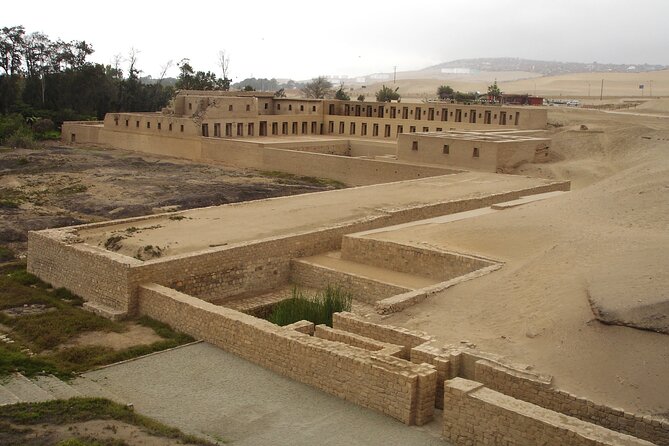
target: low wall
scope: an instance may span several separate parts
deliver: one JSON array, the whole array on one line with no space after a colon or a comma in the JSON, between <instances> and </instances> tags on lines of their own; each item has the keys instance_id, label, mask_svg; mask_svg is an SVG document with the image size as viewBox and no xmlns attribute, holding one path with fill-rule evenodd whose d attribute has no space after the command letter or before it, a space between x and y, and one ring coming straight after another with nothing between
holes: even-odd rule
<instances>
[{"instance_id":1,"label":"low wall","mask_svg":"<svg viewBox=\"0 0 669 446\"><path fill-rule=\"evenodd\" d=\"M391 155L396 155L397 152L396 141L388 142L374 141L359 139L352 139L349 141L350 145L350 156L355 157L359 157L363 156L368 157Z\"/></svg>"},{"instance_id":2,"label":"low wall","mask_svg":"<svg viewBox=\"0 0 669 446\"><path fill-rule=\"evenodd\" d=\"M249 145L244 146L222 139L204 138L202 142L202 158L210 160L219 161L236 167L262 170L281 171L297 175L327 178L342 182L348 185L359 186L407 180L454 173L456 170L441 167L401 164L391 162L329 155L293 150L253 147Z\"/></svg>"},{"instance_id":3,"label":"low wall","mask_svg":"<svg viewBox=\"0 0 669 446\"><path fill-rule=\"evenodd\" d=\"M403 346L402 357L409 360L411 349L420 345L433 341L432 337L424 333L387 325L380 325L364 320L352 313L348 312L342 312L333 314L333 328L344 331L357 334L372 339L391 344Z\"/></svg>"},{"instance_id":4,"label":"low wall","mask_svg":"<svg viewBox=\"0 0 669 446\"><path fill-rule=\"evenodd\" d=\"M477 360L474 366L475 370L474 379L492 389L518 399L586 421L598 424L612 430L628 434L651 441L659 445L669 445L669 422L663 419L635 414L595 403L589 400L552 387L550 381L543 380L508 368L494 362L485 360Z\"/></svg>"},{"instance_id":5,"label":"low wall","mask_svg":"<svg viewBox=\"0 0 669 446\"><path fill-rule=\"evenodd\" d=\"M200 137L173 137L157 135L149 133L131 132L116 131L103 129L100 134L100 142L112 147L116 147L128 150L187 159L198 161L202 160L202 143Z\"/></svg>"},{"instance_id":6,"label":"low wall","mask_svg":"<svg viewBox=\"0 0 669 446\"><path fill-rule=\"evenodd\" d=\"M131 290L129 276L131 267L142 262L112 252L82 244L69 244L68 234L58 230L47 230L38 232L28 232L28 257L27 270L56 288L63 287L80 296L84 297L101 307L99 309L103 314L105 309L111 310L107 316L114 317L114 312L125 314L132 310L134 303L131 298Z\"/></svg>"},{"instance_id":7,"label":"low wall","mask_svg":"<svg viewBox=\"0 0 669 446\"><path fill-rule=\"evenodd\" d=\"M100 133L103 129L102 125L102 121L64 121L61 130L61 140L65 143L79 143L100 144Z\"/></svg>"},{"instance_id":8,"label":"low wall","mask_svg":"<svg viewBox=\"0 0 669 446\"><path fill-rule=\"evenodd\" d=\"M303 260L292 260L290 264L290 282L300 285L312 288L323 288L328 284L334 284L349 292L358 300L373 304L379 300L398 294L407 292L409 289L395 285L378 281L353 274L339 271Z\"/></svg>"},{"instance_id":9,"label":"low wall","mask_svg":"<svg viewBox=\"0 0 669 446\"><path fill-rule=\"evenodd\" d=\"M326 339L333 341L340 342L356 347L371 351L379 352L390 356L401 357L404 347L375 340L348 332L328 327L327 325L316 325L313 335L319 338Z\"/></svg>"},{"instance_id":10,"label":"low wall","mask_svg":"<svg viewBox=\"0 0 669 446\"><path fill-rule=\"evenodd\" d=\"M434 407L434 389L436 385L436 372L431 366L424 364L418 365L344 344L310 336L289 328L279 327L267 321L205 302L201 300L155 284L140 286L139 299L139 313L166 323L178 330L211 343L223 349L278 373L355 403L381 412L408 424L422 425L432 418Z\"/></svg>"},{"instance_id":11,"label":"low wall","mask_svg":"<svg viewBox=\"0 0 669 446\"><path fill-rule=\"evenodd\" d=\"M365 236L348 235L343 238L340 258L405 273L418 275L441 281L445 281L491 265L493 262L462 254L438 250L434 248L427 249L425 248L375 239Z\"/></svg>"},{"instance_id":12,"label":"low wall","mask_svg":"<svg viewBox=\"0 0 669 446\"><path fill-rule=\"evenodd\" d=\"M651 443L542 408L486 388L482 384L460 378L446 381L444 391L443 436L456 445L493 445L502 444L512 446L540 445L549 446L580 446L584 445L649 446Z\"/></svg>"}]
</instances>

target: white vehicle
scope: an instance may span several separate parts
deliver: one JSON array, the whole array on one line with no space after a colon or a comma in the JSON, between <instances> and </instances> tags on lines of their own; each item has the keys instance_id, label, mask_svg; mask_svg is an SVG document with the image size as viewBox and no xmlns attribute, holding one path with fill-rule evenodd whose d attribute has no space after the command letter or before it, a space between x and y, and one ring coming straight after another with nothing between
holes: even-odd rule
<instances>
[{"instance_id":1,"label":"white vehicle","mask_svg":"<svg viewBox=\"0 0 669 446\"><path fill-rule=\"evenodd\" d=\"M576 100L569 100L571 101L567 101L566 105L569 106L576 107L580 106L580 101Z\"/></svg>"}]
</instances>

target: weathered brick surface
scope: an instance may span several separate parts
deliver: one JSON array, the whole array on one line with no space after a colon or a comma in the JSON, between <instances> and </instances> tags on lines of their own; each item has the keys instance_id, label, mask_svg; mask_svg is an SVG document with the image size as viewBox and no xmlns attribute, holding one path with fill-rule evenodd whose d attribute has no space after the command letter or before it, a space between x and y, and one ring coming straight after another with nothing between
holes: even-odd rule
<instances>
[{"instance_id":1,"label":"weathered brick surface","mask_svg":"<svg viewBox=\"0 0 669 446\"><path fill-rule=\"evenodd\" d=\"M513 445L578 446L584 445L601 446L607 445L628 446L647 446L651 443L558 413L486 388L482 384L460 378L446 381L444 391L443 434L446 439L457 445Z\"/></svg>"},{"instance_id":2,"label":"weathered brick surface","mask_svg":"<svg viewBox=\"0 0 669 446\"><path fill-rule=\"evenodd\" d=\"M313 333L316 337L333 341L340 342L356 347L385 354L389 356L401 357L404 347L379 341L374 340L366 337L340 330L331 328L326 325L317 325Z\"/></svg>"},{"instance_id":3,"label":"weathered brick surface","mask_svg":"<svg viewBox=\"0 0 669 446\"><path fill-rule=\"evenodd\" d=\"M343 259L405 273L418 275L441 281L446 281L456 277L464 275L492 264L491 261L473 256L431 248L427 248L375 239L368 236L347 235L342 238L341 258Z\"/></svg>"},{"instance_id":4,"label":"weathered brick surface","mask_svg":"<svg viewBox=\"0 0 669 446\"><path fill-rule=\"evenodd\" d=\"M349 312L342 312L333 314L333 328L344 331L357 334L372 339L390 344L399 345L403 347L402 357L408 359L412 348L433 340L433 338L426 333L409 330L401 327L396 327L388 325L382 325L363 320L358 316Z\"/></svg>"},{"instance_id":5,"label":"weathered brick surface","mask_svg":"<svg viewBox=\"0 0 669 446\"><path fill-rule=\"evenodd\" d=\"M283 375L318 388L336 396L379 411L408 424L423 424L431 419L434 406L434 391L436 384L436 372L432 366L425 364L413 364L407 361L344 344L314 337L229 309L217 306L196 298L156 284L140 286L139 303L139 312L169 324L176 329L211 343L221 348Z\"/></svg>"},{"instance_id":6,"label":"weathered brick surface","mask_svg":"<svg viewBox=\"0 0 669 446\"><path fill-rule=\"evenodd\" d=\"M586 421L600 425L612 430L632 435L655 443L659 445L669 445L669 422L660 418L635 414L596 403L585 398L579 397L553 387L550 381L516 370L510 369L501 364L486 360L477 360L475 364L475 379L490 388L518 399Z\"/></svg>"},{"instance_id":7,"label":"weathered brick surface","mask_svg":"<svg viewBox=\"0 0 669 446\"><path fill-rule=\"evenodd\" d=\"M314 264L304 260L295 259L291 261L290 277L290 281L298 285L314 288L323 288L324 285L329 284L336 285L349 292L358 300L373 304L379 300L398 294L408 292L407 288L402 287L353 274Z\"/></svg>"},{"instance_id":8,"label":"weathered brick surface","mask_svg":"<svg viewBox=\"0 0 669 446\"><path fill-rule=\"evenodd\" d=\"M118 254L76 242L70 244L72 235L65 231L53 230L46 230L37 232L29 232L28 243L28 271L55 287L64 287L76 294L92 300L100 306L126 313L132 309L130 270L132 266L141 262Z\"/></svg>"}]
</instances>

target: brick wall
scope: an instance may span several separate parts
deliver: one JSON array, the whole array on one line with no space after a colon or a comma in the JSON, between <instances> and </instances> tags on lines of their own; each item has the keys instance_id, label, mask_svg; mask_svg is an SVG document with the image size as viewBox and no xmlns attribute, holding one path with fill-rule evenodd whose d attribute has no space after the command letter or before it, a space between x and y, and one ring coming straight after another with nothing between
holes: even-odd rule
<instances>
[{"instance_id":1,"label":"brick wall","mask_svg":"<svg viewBox=\"0 0 669 446\"><path fill-rule=\"evenodd\" d=\"M324 266L314 264L304 260L292 260L290 264L290 282L299 285L312 288L321 288L329 284L336 285L349 292L353 295L354 299L374 304L377 301L391 296L409 291L409 289L395 285L378 281L353 274L341 272Z\"/></svg>"},{"instance_id":2,"label":"brick wall","mask_svg":"<svg viewBox=\"0 0 669 446\"><path fill-rule=\"evenodd\" d=\"M382 412L407 424L423 425L432 418L434 407L434 391L436 384L436 373L433 367L426 364L416 365L404 360L387 356L341 343L318 338L287 328L277 326L267 321L229 309L213 305L196 298L156 284L140 286L139 301L139 313L154 318L170 325L176 329L211 343L223 349L276 372L357 404Z\"/></svg>"},{"instance_id":3,"label":"brick wall","mask_svg":"<svg viewBox=\"0 0 669 446\"><path fill-rule=\"evenodd\" d=\"M549 446L616 445L621 446L652 445L648 442L616 432L519 400L484 387L482 384L460 378L456 378L445 383L444 398L444 415L443 433L445 438L457 445L497 445L502 444L512 446L540 445Z\"/></svg>"},{"instance_id":4,"label":"brick wall","mask_svg":"<svg viewBox=\"0 0 669 446\"><path fill-rule=\"evenodd\" d=\"M553 387L550 382L508 368L503 365L487 360L478 360L475 364L475 380L497 391L551 410L557 411L579 419L597 424L616 431L625 433L654 442L659 445L669 445L669 422L660 418L635 414L595 403L587 399L579 397Z\"/></svg>"},{"instance_id":5,"label":"brick wall","mask_svg":"<svg viewBox=\"0 0 669 446\"><path fill-rule=\"evenodd\" d=\"M444 281L467 274L478 269L491 265L492 262L471 256L457 253L443 251L432 248L428 249L411 245L395 243L385 240L379 240L366 236L361 237L353 235L343 237L340 257L345 260L349 260L405 273L418 275L440 281Z\"/></svg>"},{"instance_id":6,"label":"brick wall","mask_svg":"<svg viewBox=\"0 0 669 446\"><path fill-rule=\"evenodd\" d=\"M126 313L132 309L131 291L129 272L132 266L142 262L109 251L79 243L70 244L71 234L58 230L46 230L37 232L28 232L28 271L56 288L63 287L100 305L109 309Z\"/></svg>"}]
</instances>

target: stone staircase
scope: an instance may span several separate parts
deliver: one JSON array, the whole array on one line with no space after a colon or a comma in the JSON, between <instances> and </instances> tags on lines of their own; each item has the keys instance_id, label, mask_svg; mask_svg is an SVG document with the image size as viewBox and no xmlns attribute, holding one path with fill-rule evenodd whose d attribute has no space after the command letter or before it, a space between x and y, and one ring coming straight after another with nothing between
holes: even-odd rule
<instances>
[{"instance_id":1,"label":"stone staircase","mask_svg":"<svg viewBox=\"0 0 669 446\"><path fill-rule=\"evenodd\" d=\"M124 405L129 402L122 397L112 392L92 379L82 376L78 377L70 382L66 382L52 375L43 375L31 379L19 373L15 373L0 382L0 406L26 402L41 402L58 399L67 399L75 397L94 397L105 398Z\"/></svg>"}]
</instances>

